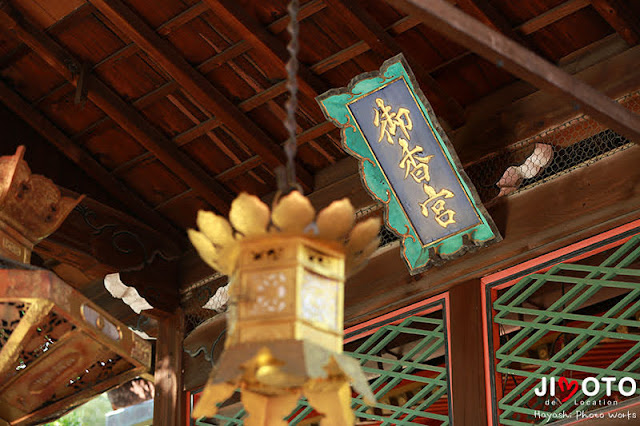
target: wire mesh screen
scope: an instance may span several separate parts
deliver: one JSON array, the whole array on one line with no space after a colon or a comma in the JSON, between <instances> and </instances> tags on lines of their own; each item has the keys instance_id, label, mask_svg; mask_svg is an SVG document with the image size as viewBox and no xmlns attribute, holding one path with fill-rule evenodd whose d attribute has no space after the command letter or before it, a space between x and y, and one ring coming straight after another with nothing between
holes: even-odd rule
<instances>
[{"instance_id":1,"label":"wire mesh screen","mask_svg":"<svg viewBox=\"0 0 640 426\"><path fill-rule=\"evenodd\" d=\"M188 334L199 325L221 312L226 311L226 302L228 298L226 291L220 289L228 284L226 278L212 270L212 275L201 280L181 291L181 305L184 311L186 333Z\"/></svg>"},{"instance_id":2,"label":"wire mesh screen","mask_svg":"<svg viewBox=\"0 0 640 426\"><path fill-rule=\"evenodd\" d=\"M583 115L509 147L467 167L465 171L475 186L483 202L487 204L498 197L516 193L548 181L580 167L587 166L602 158L632 146L630 141L587 116ZM617 100L625 107L636 112L640 112L640 92L636 92Z\"/></svg>"}]
</instances>

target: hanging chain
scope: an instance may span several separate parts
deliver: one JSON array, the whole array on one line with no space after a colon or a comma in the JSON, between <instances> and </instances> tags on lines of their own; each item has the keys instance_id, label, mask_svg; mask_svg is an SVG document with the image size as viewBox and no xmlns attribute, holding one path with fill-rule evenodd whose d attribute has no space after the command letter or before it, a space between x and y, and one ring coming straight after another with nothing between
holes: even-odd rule
<instances>
[{"instance_id":1,"label":"hanging chain","mask_svg":"<svg viewBox=\"0 0 640 426\"><path fill-rule=\"evenodd\" d=\"M288 6L289 22L287 28L290 35L290 40L287 47L290 56L286 65L287 77L287 86L289 97L285 105L287 116L285 122L285 126L288 132L288 138L284 147L287 162L286 167L285 176L280 176L279 181L280 191L284 193L288 192L292 189L300 189L296 182L295 171L295 157L297 149L297 141L296 134L297 126L296 119L298 84L297 80L298 66L297 56L299 48L298 34L299 30L298 14L299 8L299 0L291 0Z\"/></svg>"}]
</instances>

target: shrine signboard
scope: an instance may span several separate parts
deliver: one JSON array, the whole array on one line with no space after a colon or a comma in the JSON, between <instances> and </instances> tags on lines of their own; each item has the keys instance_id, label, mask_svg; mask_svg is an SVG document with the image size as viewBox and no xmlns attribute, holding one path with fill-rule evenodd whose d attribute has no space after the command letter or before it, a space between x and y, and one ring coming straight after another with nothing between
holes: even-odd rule
<instances>
[{"instance_id":1,"label":"shrine signboard","mask_svg":"<svg viewBox=\"0 0 640 426\"><path fill-rule=\"evenodd\" d=\"M415 77L401 54L384 63L379 72L364 74L354 78L346 88L331 90L317 98L326 117L342 129L342 141L346 151L360 160L360 172L363 183L372 196L386 205L385 219L386 225L400 236L402 244L402 255L413 275L447 259L459 256L472 249L486 245L501 239L492 220L481 203L474 187L466 175L450 142L435 117L430 105L416 83Z\"/></svg>"}]
</instances>

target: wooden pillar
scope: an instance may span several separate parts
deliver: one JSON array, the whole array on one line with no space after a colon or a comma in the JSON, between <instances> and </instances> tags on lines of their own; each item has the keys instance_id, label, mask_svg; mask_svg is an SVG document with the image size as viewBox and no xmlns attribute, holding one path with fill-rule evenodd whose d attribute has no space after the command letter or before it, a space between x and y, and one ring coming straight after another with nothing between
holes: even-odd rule
<instances>
[{"instance_id":1,"label":"wooden pillar","mask_svg":"<svg viewBox=\"0 0 640 426\"><path fill-rule=\"evenodd\" d=\"M153 426L174 426L185 425L185 412L186 402L183 387L182 357L183 353L182 347L184 335L184 316L181 309L177 309L173 314L159 320L159 332L156 347L156 361L154 378L155 384L154 413Z\"/></svg>"},{"instance_id":2,"label":"wooden pillar","mask_svg":"<svg viewBox=\"0 0 640 426\"><path fill-rule=\"evenodd\" d=\"M450 291L450 325L451 351L450 355L451 371L451 384L453 425L460 426L478 426L487 424L487 412L485 394L484 349L483 338L481 294L480 279L474 279L457 286Z\"/></svg>"}]
</instances>

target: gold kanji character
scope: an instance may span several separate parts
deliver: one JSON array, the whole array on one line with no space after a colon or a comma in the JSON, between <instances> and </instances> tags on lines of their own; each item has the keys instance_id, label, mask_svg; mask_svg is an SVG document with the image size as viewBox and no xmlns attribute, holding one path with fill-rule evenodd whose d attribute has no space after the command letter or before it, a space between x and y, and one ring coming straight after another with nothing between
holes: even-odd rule
<instances>
[{"instance_id":1,"label":"gold kanji character","mask_svg":"<svg viewBox=\"0 0 640 426\"><path fill-rule=\"evenodd\" d=\"M446 209L446 204L445 200L454 197L453 193L447 189L443 189L438 192L432 187L430 185L424 184L422 188L429 198L423 202L418 204L421 206L421 212L425 217L429 217L429 208L434 213L436 222L442 227L445 228L449 225L456 222L454 218L456 212L450 209ZM427 205L433 201L435 201L431 207Z\"/></svg>"},{"instance_id":2,"label":"gold kanji character","mask_svg":"<svg viewBox=\"0 0 640 426\"><path fill-rule=\"evenodd\" d=\"M400 108L395 112L391 112L393 106L385 106L383 99L377 97L376 102L378 108L375 109L374 125L380 128L380 134L378 142L381 142L385 136L389 144L395 144L391 136L395 136L397 128L401 130L407 139L410 139L408 131L412 130L413 125L409 115L410 111L405 108Z\"/></svg>"},{"instance_id":3,"label":"gold kanji character","mask_svg":"<svg viewBox=\"0 0 640 426\"><path fill-rule=\"evenodd\" d=\"M410 174L417 183L426 182L430 182L430 176L428 164L430 160L434 157L434 155L422 156L417 156L417 154L422 153L424 149L420 146L416 146L413 150L409 150L408 145L408 141L402 138L399 138L399 144L402 149L402 158L399 164L400 168L405 170L404 180Z\"/></svg>"}]
</instances>

